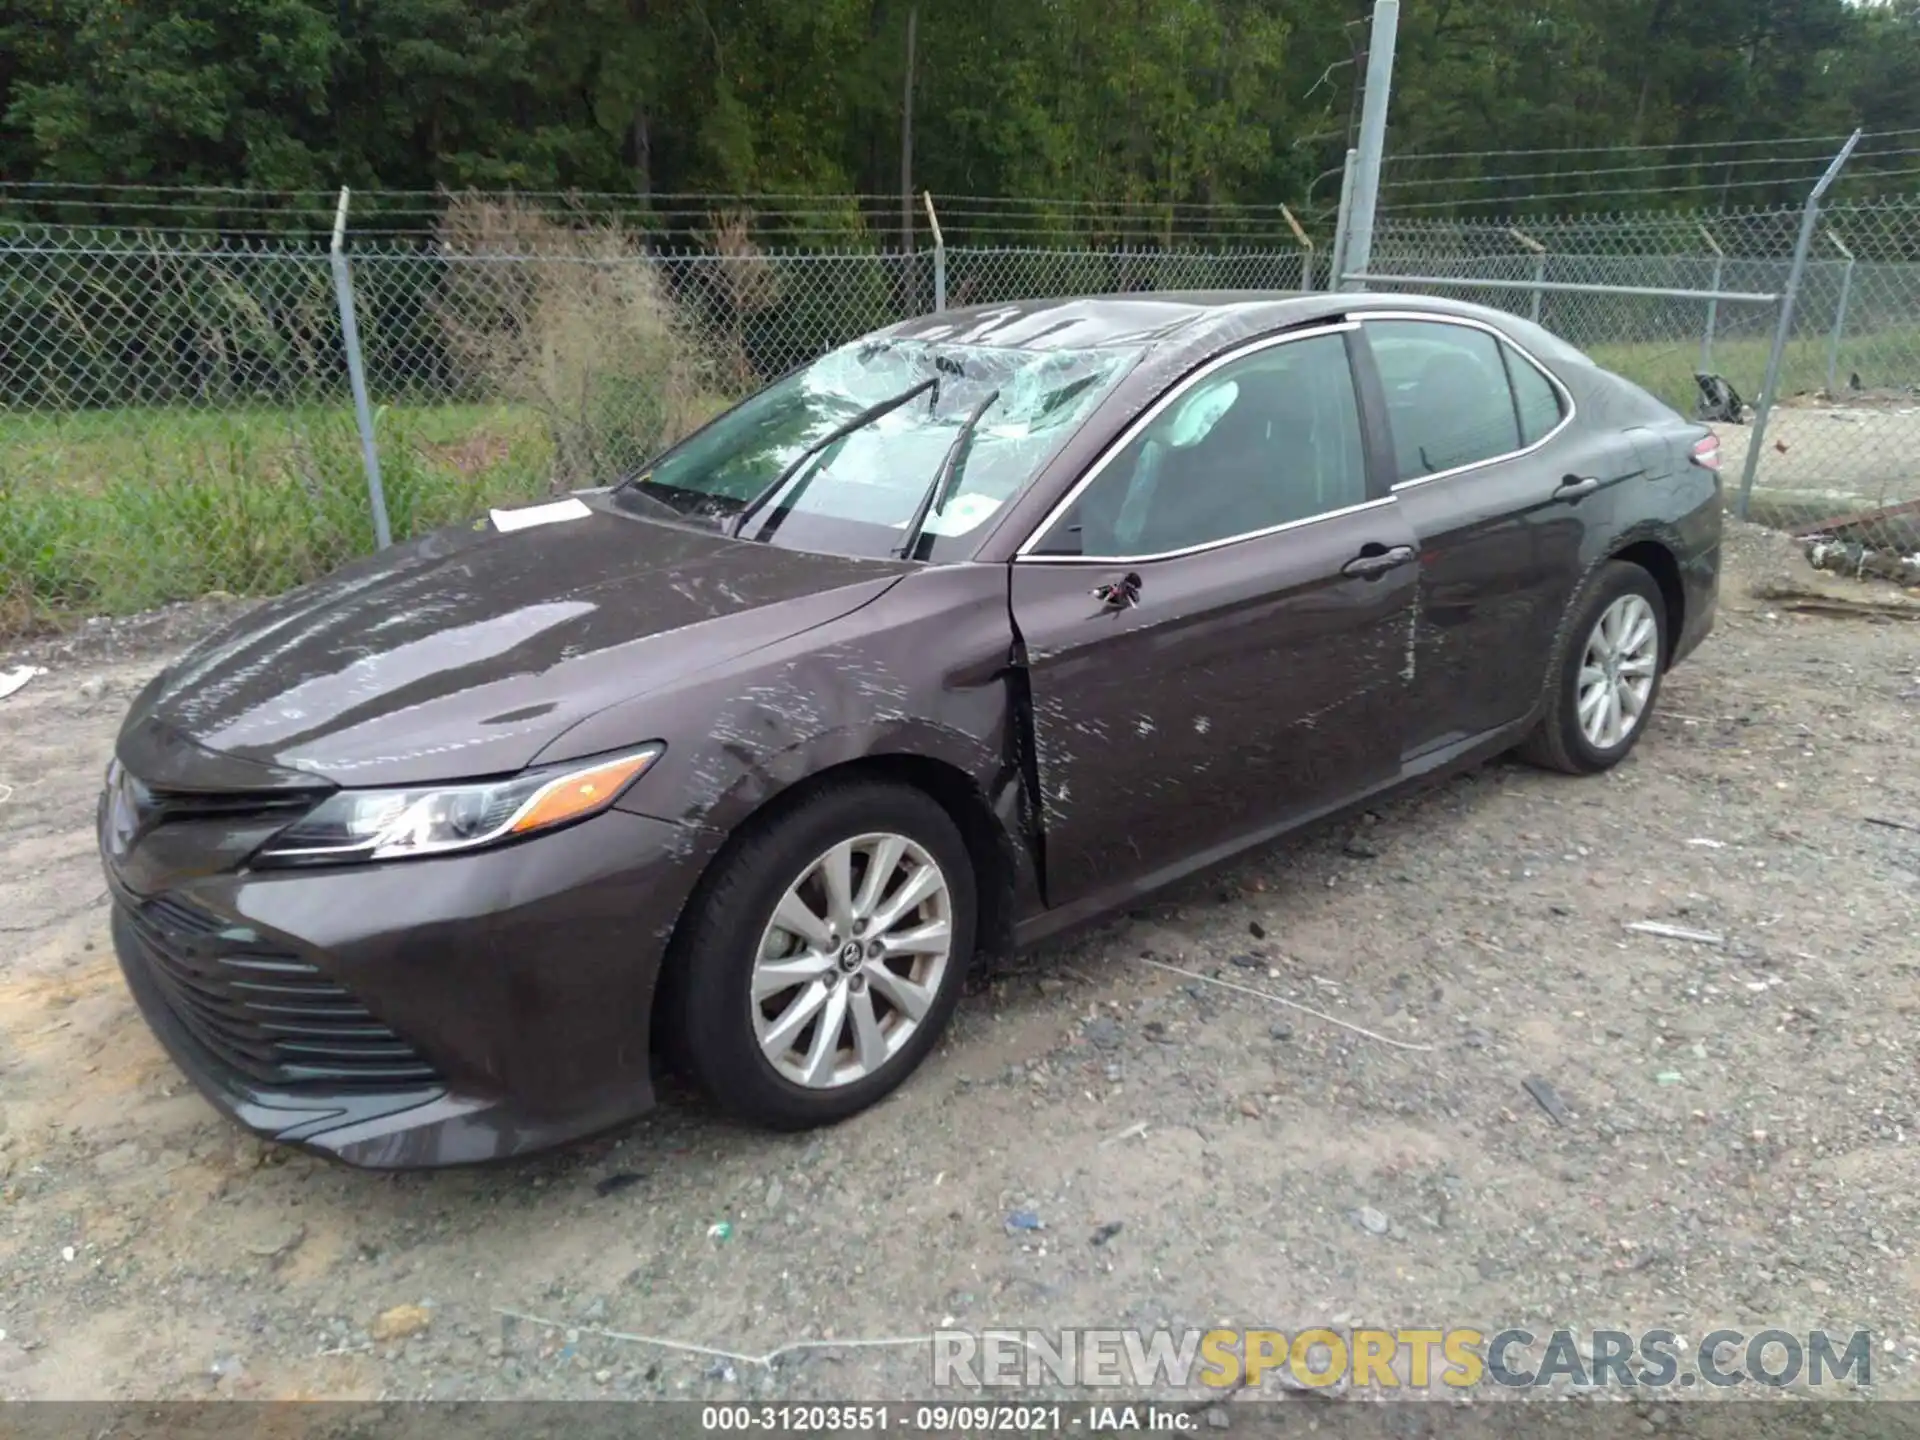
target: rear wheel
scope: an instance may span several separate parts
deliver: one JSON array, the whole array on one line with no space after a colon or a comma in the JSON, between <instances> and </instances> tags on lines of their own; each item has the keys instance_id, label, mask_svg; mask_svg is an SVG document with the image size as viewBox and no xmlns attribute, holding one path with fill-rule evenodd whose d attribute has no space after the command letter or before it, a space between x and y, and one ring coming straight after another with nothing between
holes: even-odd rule
<instances>
[{"instance_id":1,"label":"rear wheel","mask_svg":"<svg viewBox=\"0 0 1920 1440\"><path fill-rule=\"evenodd\" d=\"M824 788L737 844L705 891L679 958L676 1047L696 1079L719 1105L744 1119L779 1129L799 1129L839 1121L871 1105L899 1085L925 1059L951 1015L973 953L976 924L975 878L965 842L944 809L923 792L896 783L853 781Z\"/></svg>"},{"instance_id":2,"label":"rear wheel","mask_svg":"<svg viewBox=\"0 0 1920 1440\"><path fill-rule=\"evenodd\" d=\"M1670 646L1664 600L1656 581L1646 570L1629 562L1613 561L1602 567L1571 618L1545 715L1518 753L1531 763L1573 774L1599 773L1619 763L1638 741L1656 702Z\"/></svg>"}]
</instances>

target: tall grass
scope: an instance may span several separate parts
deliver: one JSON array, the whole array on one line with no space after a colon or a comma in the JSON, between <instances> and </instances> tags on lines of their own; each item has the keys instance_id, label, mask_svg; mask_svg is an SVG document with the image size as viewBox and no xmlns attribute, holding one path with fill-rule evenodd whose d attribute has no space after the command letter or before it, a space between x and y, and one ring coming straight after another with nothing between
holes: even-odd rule
<instances>
[{"instance_id":1,"label":"tall grass","mask_svg":"<svg viewBox=\"0 0 1920 1440\"><path fill-rule=\"evenodd\" d=\"M317 410L216 415L139 411L0 421L0 633L35 628L75 615L124 615L207 594L271 595L316 578L375 545L359 437L351 412ZM473 516L492 505L519 502L548 493L551 450L541 427L512 410L467 409L381 412L376 423L389 516L397 539Z\"/></svg>"},{"instance_id":2,"label":"tall grass","mask_svg":"<svg viewBox=\"0 0 1920 1440\"><path fill-rule=\"evenodd\" d=\"M396 540L474 517L487 508L613 480L714 414L724 401L703 339L640 256L638 241L615 225L558 222L520 204L464 198L451 203L442 226L441 270L421 303L439 336L455 394L498 396L498 404L383 407L374 418L387 512ZM0 415L0 636L85 615L125 614L214 593L271 596L313 579L374 548L375 534L354 414L342 404L277 409L132 408ZM225 287L221 316L247 318L255 350L272 350L283 373L289 344L244 282L249 271Z\"/></svg>"}]
</instances>

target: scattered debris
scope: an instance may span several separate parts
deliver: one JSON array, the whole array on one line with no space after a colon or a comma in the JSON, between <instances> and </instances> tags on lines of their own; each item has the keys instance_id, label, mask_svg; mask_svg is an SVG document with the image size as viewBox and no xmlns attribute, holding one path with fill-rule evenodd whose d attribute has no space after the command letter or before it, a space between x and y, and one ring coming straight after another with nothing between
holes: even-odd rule
<instances>
[{"instance_id":1,"label":"scattered debris","mask_svg":"<svg viewBox=\"0 0 1920 1440\"><path fill-rule=\"evenodd\" d=\"M19 690L37 676L47 673L45 667L22 665L6 671L0 671L0 699L6 698Z\"/></svg>"},{"instance_id":2,"label":"scattered debris","mask_svg":"<svg viewBox=\"0 0 1920 1440\"><path fill-rule=\"evenodd\" d=\"M433 1320L432 1312L421 1305L403 1304L382 1312L369 1328L369 1335L375 1342L384 1342L407 1338L429 1329Z\"/></svg>"},{"instance_id":3,"label":"scattered debris","mask_svg":"<svg viewBox=\"0 0 1920 1440\"><path fill-rule=\"evenodd\" d=\"M644 1173L636 1172L619 1172L609 1175L596 1182L594 1187L596 1194L602 1197L610 1196L640 1183L645 1179Z\"/></svg>"},{"instance_id":4,"label":"scattered debris","mask_svg":"<svg viewBox=\"0 0 1920 1440\"><path fill-rule=\"evenodd\" d=\"M1086 1039L1097 1048L1107 1050L1117 1049L1123 1042L1124 1034L1118 1022L1107 1016L1097 1016L1084 1023L1083 1032Z\"/></svg>"},{"instance_id":5,"label":"scattered debris","mask_svg":"<svg viewBox=\"0 0 1920 1440\"><path fill-rule=\"evenodd\" d=\"M1785 578L1756 581L1750 589L1754 598L1775 603L1783 609L1800 613L1821 614L1844 618L1865 618L1920 619L1920 596L1912 596L1891 589L1859 595L1830 591L1808 581L1790 576ZM1818 575L1809 578L1818 583Z\"/></svg>"},{"instance_id":6,"label":"scattered debris","mask_svg":"<svg viewBox=\"0 0 1920 1440\"><path fill-rule=\"evenodd\" d=\"M749 1354L663 1337L657 1337L588 1326L580 1326L497 1306L495 1313L505 1318L551 1330L593 1335L599 1338L762 1367L771 1369L784 1355L820 1350L850 1350L888 1348L927 1347L936 1342L932 1333L902 1337L844 1338L792 1341L763 1354Z\"/></svg>"},{"instance_id":7,"label":"scattered debris","mask_svg":"<svg viewBox=\"0 0 1920 1440\"><path fill-rule=\"evenodd\" d=\"M1656 922L1630 922L1625 927L1628 931L1673 940L1715 946L1724 946L1725 938L1717 933L1688 929Z\"/></svg>"},{"instance_id":8,"label":"scattered debris","mask_svg":"<svg viewBox=\"0 0 1920 1440\"><path fill-rule=\"evenodd\" d=\"M246 1372L244 1361L239 1356L227 1356L215 1359L209 1367L209 1374L217 1380L236 1381L244 1377Z\"/></svg>"},{"instance_id":9,"label":"scattered debris","mask_svg":"<svg viewBox=\"0 0 1920 1440\"><path fill-rule=\"evenodd\" d=\"M1685 1083L1685 1078L1682 1073L1674 1071L1662 1071L1655 1076L1656 1083L1662 1086L1667 1086Z\"/></svg>"},{"instance_id":10,"label":"scattered debris","mask_svg":"<svg viewBox=\"0 0 1920 1440\"><path fill-rule=\"evenodd\" d=\"M707 1238L724 1242L731 1238L733 1231L733 1227L730 1221L720 1221L709 1226L707 1232Z\"/></svg>"},{"instance_id":11,"label":"scattered debris","mask_svg":"<svg viewBox=\"0 0 1920 1440\"><path fill-rule=\"evenodd\" d=\"M1689 838L1686 843L1690 846L1714 849L1726 848L1725 842L1710 838L1702 837Z\"/></svg>"},{"instance_id":12,"label":"scattered debris","mask_svg":"<svg viewBox=\"0 0 1920 1440\"><path fill-rule=\"evenodd\" d=\"M1838 527L1828 524L1821 533L1807 538L1805 545L1806 558L1813 569L1844 575L1854 579L1876 578L1907 586L1920 584L1920 553L1904 553L1897 549L1880 549L1859 540L1838 538L1826 532ZM1852 518L1854 523L1867 525L1878 519L1889 518L1895 513L1920 514L1920 506L1909 504L1887 512L1885 516L1869 514Z\"/></svg>"},{"instance_id":13,"label":"scattered debris","mask_svg":"<svg viewBox=\"0 0 1920 1440\"><path fill-rule=\"evenodd\" d=\"M1258 920L1249 922L1248 929L1253 938L1263 940L1267 938L1267 930Z\"/></svg>"},{"instance_id":14,"label":"scattered debris","mask_svg":"<svg viewBox=\"0 0 1920 1440\"><path fill-rule=\"evenodd\" d=\"M1391 1222L1385 1214L1371 1207L1363 1206L1353 1212L1354 1221L1364 1230L1371 1234L1378 1236L1385 1236L1391 1228Z\"/></svg>"},{"instance_id":15,"label":"scattered debris","mask_svg":"<svg viewBox=\"0 0 1920 1440\"><path fill-rule=\"evenodd\" d=\"M241 1247L250 1255L260 1259L270 1260L278 1258L298 1246L305 1237L305 1225L298 1222L282 1223L269 1222L241 1240Z\"/></svg>"},{"instance_id":16,"label":"scattered debris","mask_svg":"<svg viewBox=\"0 0 1920 1440\"><path fill-rule=\"evenodd\" d=\"M1005 1223L1009 1231L1036 1232L1046 1229L1044 1222L1036 1212L1024 1210L1016 1210L1007 1215Z\"/></svg>"},{"instance_id":17,"label":"scattered debris","mask_svg":"<svg viewBox=\"0 0 1920 1440\"><path fill-rule=\"evenodd\" d=\"M1090 1242L1095 1248L1107 1246L1108 1242L1120 1233L1123 1228L1123 1222L1114 1221L1103 1223L1093 1233Z\"/></svg>"},{"instance_id":18,"label":"scattered debris","mask_svg":"<svg viewBox=\"0 0 1920 1440\"><path fill-rule=\"evenodd\" d=\"M1431 1052L1435 1047L1429 1044L1403 1041L1383 1035L1291 1000L1229 981L1185 970L1163 962L1143 956L1136 958L1139 963L1231 990L1296 1010L1328 1023L1394 1048L1417 1052Z\"/></svg>"},{"instance_id":19,"label":"scattered debris","mask_svg":"<svg viewBox=\"0 0 1920 1440\"><path fill-rule=\"evenodd\" d=\"M1696 408L1696 417L1705 421L1741 424L1745 422L1747 406L1741 396L1723 376L1704 372L1696 372L1694 377L1700 393Z\"/></svg>"},{"instance_id":20,"label":"scattered debris","mask_svg":"<svg viewBox=\"0 0 1920 1440\"><path fill-rule=\"evenodd\" d=\"M1236 953L1229 957L1230 963L1238 967L1253 970L1261 970L1267 968L1266 962L1256 956L1246 953Z\"/></svg>"},{"instance_id":21,"label":"scattered debris","mask_svg":"<svg viewBox=\"0 0 1920 1440\"><path fill-rule=\"evenodd\" d=\"M1530 1077L1522 1081L1522 1086L1556 1125L1565 1126L1570 1122L1570 1114L1560 1096L1548 1082L1538 1077Z\"/></svg>"},{"instance_id":22,"label":"scattered debris","mask_svg":"<svg viewBox=\"0 0 1920 1440\"><path fill-rule=\"evenodd\" d=\"M1920 823L1909 822L1889 817L1875 816L1870 815L1862 817L1866 823L1877 826L1915 833L1920 833Z\"/></svg>"},{"instance_id":23,"label":"scattered debris","mask_svg":"<svg viewBox=\"0 0 1920 1440\"><path fill-rule=\"evenodd\" d=\"M1114 1135L1100 1142L1100 1148L1105 1148L1129 1139L1143 1136L1148 1132L1149 1126L1147 1122L1141 1121L1133 1124Z\"/></svg>"},{"instance_id":24,"label":"scattered debris","mask_svg":"<svg viewBox=\"0 0 1920 1440\"><path fill-rule=\"evenodd\" d=\"M1277 1022L1269 1027L1269 1038L1277 1042L1286 1042L1292 1040L1294 1033L1292 1026L1283 1022Z\"/></svg>"}]
</instances>

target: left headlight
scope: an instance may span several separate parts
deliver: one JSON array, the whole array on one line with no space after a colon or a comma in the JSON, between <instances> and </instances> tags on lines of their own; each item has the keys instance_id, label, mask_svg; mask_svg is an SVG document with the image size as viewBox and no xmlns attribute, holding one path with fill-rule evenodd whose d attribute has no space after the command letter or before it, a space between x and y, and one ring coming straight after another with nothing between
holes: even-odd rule
<instances>
[{"instance_id":1,"label":"left headlight","mask_svg":"<svg viewBox=\"0 0 1920 1440\"><path fill-rule=\"evenodd\" d=\"M296 823L279 832L256 856L256 863L278 865L380 861L472 849L574 823L606 810L665 750L656 744L615 757L566 768L548 767L497 781L418 788L338 791Z\"/></svg>"}]
</instances>

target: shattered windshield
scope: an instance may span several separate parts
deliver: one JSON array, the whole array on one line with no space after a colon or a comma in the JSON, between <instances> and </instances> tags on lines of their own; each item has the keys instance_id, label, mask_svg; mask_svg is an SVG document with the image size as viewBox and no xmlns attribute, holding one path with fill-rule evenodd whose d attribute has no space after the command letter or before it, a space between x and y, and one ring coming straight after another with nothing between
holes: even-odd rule
<instances>
[{"instance_id":1,"label":"shattered windshield","mask_svg":"<svg viewBox=\"0 0 1920 1440\"><path fill-rule=\"evenodd\" d=\"M746 520L741 537L795 548L880 557L894 553L971 412L998 391L958 454L940 504L925 520L922 553L937 560L971 552L975 532L1012 500L1099 403L1139 355L1135 348L1032 351L921 340L876 340L843 347L772 384L676 447L622 488L669 505L687 517L725 524L794 466L783 484ZM808 455L807 450L862 414L930 380L936 384Z\"/></svg>"}]
</instances>

